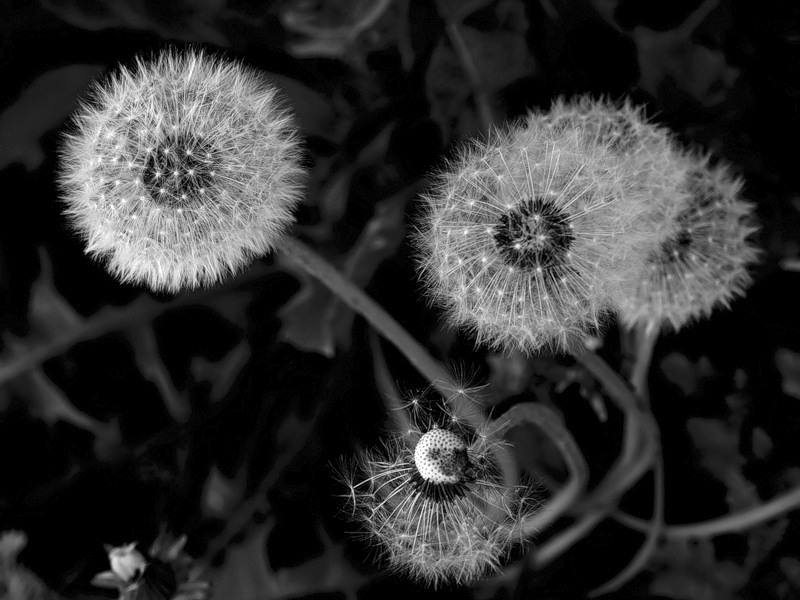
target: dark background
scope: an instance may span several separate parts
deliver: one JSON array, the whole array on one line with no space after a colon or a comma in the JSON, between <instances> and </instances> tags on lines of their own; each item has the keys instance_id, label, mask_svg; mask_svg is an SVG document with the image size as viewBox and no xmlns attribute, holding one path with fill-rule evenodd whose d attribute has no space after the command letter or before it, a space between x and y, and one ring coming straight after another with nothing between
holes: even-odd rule
<instances>
[{"instance_id":1,"label":"dark background","mask_svg":"<svg viewBox=\"0 0 800 600\"><path fill-rule=\"evenodd\" d=\"M266 257L232 281L201 292L162 297L115 281L84 255L80 242L64 225L55 184L58 135L87 85L119 62L169 46L202 46L266 71L283 90L301 121L311 179L295 232L347 271L438 356L490 387L495 403L538 398L561 410L590 462L595 483L620 446L618 415L603 424L589 406L586 385L563 384L574 370L567 357L505 357L474 348L469 340L441 327L437 313L422 302L405 236L417 208L413 198L456 141L482 130L477 104L484 101L496 121L547 108L558 95L629 96L685 142L714 152L746 179L745 196L756 204L763 255L748 295L712 318L659 339L651 375L652 400L664 442L667 523L695 522L754 506L800 482L800 339L798 335L800 195L800 6L793 2L441 0L348 0L265 2L201 0L179 2L50 0L6 3L0 9L0 402L0 530L24 530L29 541L19 561L64 597L100 597L88 581L108 565L102 545L137 541L145 548L162 526L189 536L188 552L207 561L220 598L380 597L395 593L444 596L574 598L610 578L629 561L642 539L609 519L548 568L489 580L472 590L425 590L375 568L369 548L348 538L329 462L379 439L385 412L381 398L396 384L407 391L425 384L388 344L375 344L367 328L318 286L272 257ZM616 595L621 598L800 598L800 521L791 515L746 532L687 544L662 544L643 572ZM647 518L652 501L646 480L624 500L625 510ZM471 82L446 30L451 23L466 41L477 75ZM602 350L612 363L618 359L618 333L612 325ZM388 376L374 366L386 361Z\"/></svg>"}]
</instances>

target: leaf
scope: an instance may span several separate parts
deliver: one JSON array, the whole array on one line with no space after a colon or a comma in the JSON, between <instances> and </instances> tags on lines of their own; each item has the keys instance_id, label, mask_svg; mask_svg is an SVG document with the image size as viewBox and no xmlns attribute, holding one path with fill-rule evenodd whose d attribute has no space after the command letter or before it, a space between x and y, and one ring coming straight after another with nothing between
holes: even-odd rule
<instances>
[{"instance_id":1,"label":"leaf","mask_svg":"<svg viewBox=\"0 0 800 600\"><path fill-rule=\"evenodd\" d=\"M340 141L344 134L344 126L350 123L350 116L339 114L331 100L316 91L294 79L275 73L269 73L269 77L289 99L293 114L297 117L305 135L317 135L333 141Z\"/></svg>"},{"instance_id":2,"label":"leaf","mask_svg":"<svg viewBox=\"0 0 800 600\"><path fill-rule=\"evenodd\" d=\"M494 401L498 402L503 399L520 394L528 388L534 373L531 362L523 353L517 352L509 353L490 353L485 357L490 370L489 380L494 396Z\"/></svg>"},{"instance_id":3,"label":"leaf","mask_svg":"<svg viewBox=\"0 0 800 600\"><path fill-rule=\"evenodd\" d=\"M45 157L40 142L43 135L49 131L61 125L65 118L75 109L77 97L100 72L101 68L96 65L72 65L48 71L37 78L19 95L17 101L0 114L0 169L19 161L30 171L39 167Z\"/></svg>"},{"instance_id":4,"label":"leaf","mask_svg":"<svg viewBox=\"0 0 800 600\"><path fill-rule=\"evenodd\" d=\"M303 0L291 0L283 4L280 17L282 23L287 30L307 36L301 41L289 44L289 52L299 58L319 57L332 58L342 58L357 37L371 28L392 8L401 3L390 0L328 0L322 3L310 2Z\"/></svg>"},{"instance_id":5,"label":"leaf","mask_svg":"<svg viewBox=\"0 0 800 600\"><path fill-rule=\"evenodd\" d=\"M514 30L496 31L485 33L461 24L458 28L469 56L459 55L450 39L443 37L434 51L425 79L426 94L431 104L431 118L438 122L444 131L455 136L479 129L474 107L470 100L477 93L485 93L491 102L496 102L495 94L504 87L529 74L534 70L534 61L528 50L525 39L524 14L520 14L517 18L522 20ZM474 65L474 74L480 80L471 87L469 76L471 69L467 61Z\"/></svg>"},{"instance_id":6,"label":"leaf","mask_svg":"<svg viewBox=\"0 0 800 600\"><path fill-rule=\"evenodd\" d=\"M689 397L696 393L702 380L714 374L714 370L710 363L706 357L701 357L696 363L692 363L686 356L680 353L674 352L664 357L660 363L660 367L665 377L671 382L679 387L685 396Z\"/></svg>"},{"instance_id":7,"label":"leaf","mask_svg":"<svg viewBox=\"0 0 800 600\"><path fill-rule=\"evenodd\" d=\"M17 555L27 544L27 536L23 532L11 530L0 533L0 597L4 600L58 600L58 595L48 589L44 583L33 573L17 562Z\"/></svg>"},{"instance_id":8,"label":"leaf","mask_svg":"<svg viewBox=\"0 0 800 600\"><path fill-rule=\"evenodd\" d=\"M653 559L657 574L650 584L649 591L656 596L671 598L678 600L739 600L738 592L749 580L749 572L730 561L718 561L714 555L713 543L707 539L698 540L669 540L665 542Z\"/></svg>"},{"instance_id":9,"label":"leaf","mask_svg":"<svg viewBox=\"0 0 800 600\"><path fill-rule=\"evenodd\" d=\"M228 40L214 23L223 17L227 9L226 0L186 0L176 3L155 4L148 2L132 1L104 0L87 5L79 0L44 0L43 7L65 21L79 28L94 31L106 29L137 30L151 31L166 39L175 39L206 42L219 46L228 46Z\"/></svg>"},{"instance_id":10,"label":"leaf","mask_svg":"<svg viewBox=\"0 0 800 600\"><path fill-rule=\"evenodd\" d=\"M177 390L170 374L159 353L155 335L151 327L134 326L126 330L126 334L131 342L135 357L136 363L142 375L156 386L169 413L177 423L186 423L191 415L192 410L188 399L185 394Z\"/></svg>"},{"instance_id":11,"label":"leaf","mask_svg":"<svg viewBox=\"0 0 800 600\"><path fill-rule=\"evenodd\" d=\"M765 459L771 452L774 446L771 438L767 432L762 428L757 426L753 429L752 434L751 443L754 456L759 459Z\"/></svg>"},{"instance_id":12,"label":"leaf","mask_svg":"<svg viewBox=\"0 0 800 600\"><path fill-rule=\"evenodd\" d=\"M201 495L201 509L204 516L219 519L223 519L229 516L232 511L241 500L244 493L246 482L246 468L241 468L232 479L225 477L216 466L212 466L211 470L205 482L203 491Z\"/></svg>"},{"instance_id":13,"label":"leaf","mask_svg":"<svg viewBox=\"0 0 800 600\"><path fill-rule=\"evenodd\" d=\"M91 433L96 437L95 449L99 457L110 457L121 442L121 434L117 421L103 422L90 416L76 408L62 391L45 375L41 369L37 368L21 377L16 383L25 392L25 396L29 399L29 408L30 412L45 421L48 425L52 425L59 421L67 423Z\"/></svg>"},{"instance_id":14,"label":"leaf","mask_svg":"<svg viewBox=\"0 0 800 600\"><path fill-rule=\"evenodd\" d=\"M104 423L77 409L68 398L46 375L42 369L42 349L46 349L60 337L82 329L84 320L55 289L50 261L44 252L40 252L41 273L31 288L28 317L30 332L24 339L8 334L4 335L5 348L0 355L0 384L11 379L19 393L27 399L30 412L50 425L62 421L92 433L96 438L96 448L101 456L107 456L120 444L121 436L117 422Z\"/></svg>"},{"instance_id":15,"label":"leaf","mask_svg":"<svg viewBox=\"0 0 800 600\"><path fill-rule=\"evenodd\" d=\"M250 360L252 353L250 346L246 339L243 339L216 363L199 356L193 357L190 368L193 378L199 382L208 382L211 386L209 393L209 398L212 403L218 402L225 398L231 391L238 375Z\"/></svg>"},{"instance_id":16,"label":"leaf","mask_svg":"<svg viewBox=\"0 0 800 600\"><path fill-rule=\"evenodd\" d=\"M780 559L779 564L780 568L786 579L786 581L789 585L796 593L800 593L800 560L793 557L784 557Z\"/></svg>"},{"instance_id":17,"label":"leaf","mask_svg":"<svg viewBox=\"0 0 800 600\"><path fill-rule=\"evenodd\" d=\"M332 542L320 526L317 530L323 545L323 553L298 566L274 571L268 563L265 550L268 537L276 519L272 517L258 527L242 545L228 550L224 564L211 573L215 597L231 600L259 600L265 598L276 600L302 597L313 594L337 593L354 600L358 597L356 592L366 578L355 570L346 558L342 544Z\"/></svg>"},{"instance_id":18,"label":"leaf","mask_svg":"<svg viewBox=\"0 0 800 600\"><path fill-rule=\"evenodd\" d=\"M739 69L729 66L722 50L704 46L695 42L693 38L695 31L717 4L717 0L705 0L679 27L668 31L656 31L640 26L633 31L633 38L637 46L640 71L640 86L656 97L670 87L678 90L706 106L713 106L724 101L739 76Z\"/></svg>"},{"instance_id":19,"label":"leaf","mask_svg":"<svg viewBox=\"0 0 800 600\"><path fill-rule=\"evenodd\" d=\"M760 502L755 486L743 475L742 468L745 461L738 449L739 441L739 430L720 420L694 417L687 422L687 428L695 445L701 454L701 465L727 486L728 492L726 499L731 511L743 510L754 506Z\"/></svg>"},{"instance_id":20,"label":"leaf","mask_svg":"<svg viewBox=\"0 0 800 600\"><path fill-rule=\"evenodd\" d=\"M0 567L6 567L16 562L18 553L23 550L27 544L27 537L25 533L21 531L11 530L7 530L0 533Z\"/></svg>"},{"instance_id":21,"label":"leaf","mask_svg":"<svg viewBox=\"0 0 800 600\"><path fill-rule=\"evenodd\" d=\"M287 256L279 255L286 267L296 272L303 284L302 289L278 312L283 324L280 334L281 339L304 351L315 352L327 357L333 357L337 346L349 347L353 316L352 311L344 305L323 285L293 264ZM355 244L341 262L341 270L355 285L362 286L367 284L382 261L394 254L402 241L406 202L417 186L412 186L378 203L373 217L364 229Z\"/></svg>"},{"instance_id":22,"label":"leaf","mask_svg":"<svg viewBox=\"0 0 800 600\"><path fill-rule=\"evenodd\" d=\"M800 399L800 354L794 352L786 348L779 348L775 354L775 359L776 365L782 376L782 389L785 394L795 398Z\"/></svg>"}]
</instances>

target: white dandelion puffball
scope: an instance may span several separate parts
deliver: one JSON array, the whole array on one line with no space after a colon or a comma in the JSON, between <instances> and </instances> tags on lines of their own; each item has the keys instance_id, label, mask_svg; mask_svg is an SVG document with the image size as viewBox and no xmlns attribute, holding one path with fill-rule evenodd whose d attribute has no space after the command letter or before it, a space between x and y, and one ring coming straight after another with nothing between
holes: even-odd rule
<instances>
[{"instance_id":1,"label":"white dandelion puffball","mask_svg":"<svg viewBox=\"0 0 800 600\"><path fill-rule=\"evenodd\" d=\"M293 221L293 210L301 198L303 176L299 139L292 115L282 106L277 89L251 68L195 50L184 52L166 50L151 60L138 58L133 68L121 67L91 89L91 94L76 113L62 147L59 177L65 213L74 229L85 239L87 253L105 262L110 272L125 282L143 284L154 290L172 292L214 283L275 246Z\"/></svg>"},{"instance_id":2,"label":"white dandelion puffball","mask_svg":"<svg viewBox=\"0 0 800 600\"><path fill-rule=\"evenodd\" d=\"M750 269L756 262L759 252L752 235L757 231L753 214L753 205L741 198L742 180L734 176L725 164L710 165L708 157L686 152L679 158L689 166L679 192L672 199L655 206L650 218L660 224L658 240L644 248L646 258L643 272L637 278L636 291L618 304L620 320L628 326L640 325L652 327L665 324L677 331L690 322L709 316L716 307L728 307L732 299L743 294L752 279Z\"/></svg>"},{"instance_id":3,"label":"white dandelion puffball","mask_svg":"<svg viewBox=\"0 0 800 600\"><path fill-rule=\"evenodd\" d=\"M445 405L441 407L418 407L412 415L411 430L403 434L388 435L380 449L362 452L342 469L340 476L346 487L351 517L360 524L363 537L377 547L390 569L434 588L442 584L470 585L480 578L496 572L514 547L524 542L526 520L539 510L534 487L526 482L507 488L496 460L497 448L502 442L496 435L499 423L486 421L476 428L463 424Z\"/></svg>"},{"instance_id":4,"label":"white dandelion puffball","mask_svg":"<svg viewBox=\"0 0 800 600\"><path fill-rule=\"evenodd\" d=\"M473 333L479 343L506 350L518 350L529 354L543 349L570 350L598 330L608 309L630 290L633 272L638 272L643 257L633 250L646 234L638 217L647 207L644 192L621 159L587 127L553 127L546 115L531 114L521 124L491 133L487 140L465 145L423 197L424 211L414 238L422 280L431 301L443 307L450 323Z\"/></svg>"}]
</instances>

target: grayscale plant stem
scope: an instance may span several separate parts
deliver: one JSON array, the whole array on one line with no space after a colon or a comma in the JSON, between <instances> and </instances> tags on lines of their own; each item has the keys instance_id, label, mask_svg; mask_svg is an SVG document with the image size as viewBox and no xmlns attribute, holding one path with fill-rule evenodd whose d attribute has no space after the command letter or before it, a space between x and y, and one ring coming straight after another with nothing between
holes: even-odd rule
<instances>
[{"instance_id":1,"label":"grayscale plant stem","mask_svg":"<svg viewBox=\"0 0 800 600\"><path fill-rule=\"evenodd\" d=\"M585 504L605 504L613 502L622 493L628 489L648 470L656 453L658 434L658 430L649 411L643 411L636 396L628 383L597 354L590 350L575 353L575 358L602 384L609 396L624 414L625 431L621 456L611 471L590 495Z\"/></svg>"},{"instance_id":2,"label":"grayscale plant stem","mask_svg":"<svg viewBox=\"0 0 800 600\"><path fill-rule=\"evenodd\" d=\"M593 598L616 591L638 574L646 565L656 548L664 527L665 484L662 454L659 435L656 441L657 445L653 459L653 513L645 531L645 540L626 567L610 580L592 590L588 595ZM653 321L635 327L632 333L635 341L635 361L630 375L632 384L642 405L642 410L650 411L648 378L654 349L659 333L659 327ZM657 427L656 420L652 419L653 427Z\"/></svg>"},{"instance_id":3,"label":"grayscale plant stem","mask_svg":"<svg viewBox=\"0 0 800 600\"><path fill-rule=\"evenodd\" d=\"M567 511L583 491L588 479L588 468L581 452L571 433L565 427L560 416L545 405L533 402L525 402L513 406L503 416L508 422L507 429L524 424L533 424L550 438L562 456L569 472L569 480L547 502L544 507L523 523L524 536L531 536L546 528Z\"/></svg>"},{"instance_id":4,"label":"grayscale plant stem","mask_svg":"<svg viewBox=\"0 0 800 600\"><path fill-rule=\"evenodd\" d=\"M378 303L341 273L330 263L304 243L291 236L287 236L283 241L279 251L281 255L303 269L307 273L328 288L335 296L363 318L382 336L393 344L445 399L453 400L455 414L476 428L481 428L483 416L478 414L463 402L457 400L463 396L457 393L461 387L450 375L446 369ZM495 457L502 469L506 486L510 488L517 484L518 478L516 463L510 450L502 445L502 450L498 450Z\"/></svg>"}]
</instances>

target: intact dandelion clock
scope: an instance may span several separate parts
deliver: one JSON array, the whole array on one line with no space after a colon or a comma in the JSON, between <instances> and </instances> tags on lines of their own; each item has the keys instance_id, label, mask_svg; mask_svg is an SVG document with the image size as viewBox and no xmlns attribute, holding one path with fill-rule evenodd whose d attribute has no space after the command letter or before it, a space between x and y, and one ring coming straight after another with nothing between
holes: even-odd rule
<instances>
[{"instance_id":1,"label":"intact dandelion clock","mask_svg":"<svg viewBox=\"0 0 800 600\"><path fill-rule=\"evenodd\" d=\"M709 165L709 158L685 152L680 159L689 165L685 179L672 200L656 207L649 216L659 224L659 235L647 252L644 272L638 278L635 293L619 303L619 316L623 323L653 328L665 323L677 330L689 322L710 315L714 308L729 306L731 300L742 294L751 281L750 269L758 258L758 250L751 238L757 230L752 213L753 205L741 199L742 181L731 174L725 164Z\"/></svg>"},{"instance_id":2,"label":"intact dandelion clock","mask_svg":"<svg viewBox=\"0 0 800 600\"><path fill-rule=\"evenodd\" d=\"M59 181L63 191L64 210L75 230L86 240L86 252L104 261L110 271L121 280L171 292L211 284L276 246L293 219L293 210L301 197L302 174L299 143L293 118L279 101L277 89L251 68L197 51L181 52L166 50L151 60L139 58L133 68L122 67L96 86L74 117L72 130L64 140Z\"/></svg>"},{"instance_id":3,"label":"intact dandelion clock","mask_svg":"<svg viewBox=\"0 0 800 600\"><path fill-rule=\"evenodd\" d=\"M503 443L496 436L498 425L487 422L476 428L464 424L452 414L447 404L437 408L418 407L412 416L412 424L408 433L388 436L381 449L363 452L354 462L343 469L342 478L347 487L353 518L360 522L365 537L379 548L389 567L418 581L435 587L447 583L469 585L481 577L497 571L511 549L525 540L525 519L537 511L532 487L527 485L506 486L495 458L498 445Z\"/></svg>"},{"instance_id":4,"label":"intact dandelion clock","mask_svg":"<svg viewBox=\"0 0 800 600\"><path fill-rule=\"evenodd\" d=\"M415 239L421 274L430 299L443 307L451 324L470 330L480 342L498 348L532 353L541 349L570 350L599 329L608 308L627 291L632 272L637 272L642 256L632 251L646 233L639 229L636 216L646 209L641 186L625 172L623 163L590 131L575 127L553 128L545 116L531 114L521 125L492 133L486 141L476 141L462 148L455 160L440 174L432 190L423 196L424 212Z\"/></svg>"}]
</instances>

